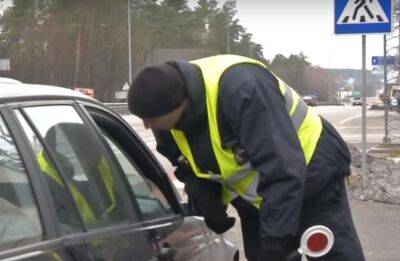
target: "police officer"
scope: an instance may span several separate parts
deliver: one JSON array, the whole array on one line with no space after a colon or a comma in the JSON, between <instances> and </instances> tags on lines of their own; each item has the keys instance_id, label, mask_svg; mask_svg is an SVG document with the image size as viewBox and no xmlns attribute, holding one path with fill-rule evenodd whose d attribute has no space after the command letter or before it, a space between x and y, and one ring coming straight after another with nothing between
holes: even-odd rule
<instances>
[{"instance_id":1,"label":"police officer","mask_svg":"<svg viewBox=\"0 0 400 261\"><path fill-rule=\"evenodd\" d=\"M283 260L298 247L301 233L313 225L326 225L333 231L336 240L332 250L328 255L316 260L364 260L363 252L351 216L344 183L345 177L349 174L350 154L346 145L334 128L304 103L297 93L269 70L263 63L244 57L232 55L219 55L189 62L177 61L145 67L133 81L128 96L129 111L143 119L144 126L153 130L157 140L157 149L178 167L175 173L185 184L189 191L189 200L196 202L195 207L208 218L211 224L223 231L232 227L232 220L226 216L224 206L232 204L240 216L245 253L248 260ZM213 206L198 202L214 202ZM213 218L215 212L217 223Z\"/></svg>"}]
</instances>

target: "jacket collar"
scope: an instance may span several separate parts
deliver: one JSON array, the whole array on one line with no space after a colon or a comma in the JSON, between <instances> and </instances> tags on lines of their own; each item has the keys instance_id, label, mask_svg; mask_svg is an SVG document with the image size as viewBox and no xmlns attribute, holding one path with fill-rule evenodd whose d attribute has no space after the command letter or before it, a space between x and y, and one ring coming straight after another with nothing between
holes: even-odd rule
<instances>
[{"instance_id":1,"label":"jacket collar","mask_svg":"<svg viewBox=\"0 0 400 261\"><path fill-rule=\"evenodd\" d=\"M185 132L192 132L200 129L204 124L207 120L206 113L206 103L205 90L203 78L200 68L196 65L183 61L174 61L167 63L172 66L179 71L183 78L186 89L186 94L189 101L189 105L182 117L174 128L181 130Z\"/></svg>"}]
</instances>

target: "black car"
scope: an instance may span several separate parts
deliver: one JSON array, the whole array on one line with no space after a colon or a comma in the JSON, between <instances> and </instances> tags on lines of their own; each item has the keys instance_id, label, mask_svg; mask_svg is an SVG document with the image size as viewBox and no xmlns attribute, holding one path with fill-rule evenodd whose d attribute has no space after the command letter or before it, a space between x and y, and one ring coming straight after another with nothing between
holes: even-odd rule
<instances>
[{"instance_id":1,"label":"black car","mask_svg":"<svg viewBox=\"0 0 400 261\"><path fill-rule=\"evenodd\" d=\"M142 141L122 118L99 102L82 94L63 88L14 83L0 85L0 260L11 260L161 260L238 260L238 251L225 237L214 234L205 225L201 218L192 216L180 199L167 175Z\"/></svg>"}]
</instances>

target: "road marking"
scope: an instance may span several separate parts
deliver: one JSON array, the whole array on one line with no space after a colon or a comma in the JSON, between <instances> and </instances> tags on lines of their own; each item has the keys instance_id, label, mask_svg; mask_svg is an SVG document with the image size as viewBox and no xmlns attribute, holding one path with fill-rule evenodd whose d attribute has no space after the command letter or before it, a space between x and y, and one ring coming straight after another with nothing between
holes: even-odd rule
<instances>
[{"instance_id":1,"label":"road marking","mask_svg":"<svg viewBox=\"0 0 400 261\"><path fill-rule=\"evenodd\" d=\"M342 126L338 127L335 127L335 129L339 131L339 130L343 131L348 130L358 130L361 128L358 126ZM372 131L376 130L381 131L385 130L383 126L375 127L367 126L367 130Z\"/></svg>"},{"instance_id":2,"label":"road marking","mask_svg":"<svg viewBox=\"0 0 400 261\"><path fill-rule=\"evenodd\" d=\"M353 116L344 120L340 121L339 124L341 125L346 123L350 121L361 117L363 115L356 115L358 116Z\"/></svg>"},{"instance_id":3,"label":"road marking","mask_svg":"<svg viewBox=\"0 0 400 261\"><path fill-rule=\"evenodd\" d=\"M359 118L363 117L362 116L360 113L359 115L353 116L343 120L339 122L339 125L341 125L346 123L352 120ZM370 117L383 116L383 113L380 111L373 111L371 112L367 112L367 117Z\"/></svg>"}]
</instances>

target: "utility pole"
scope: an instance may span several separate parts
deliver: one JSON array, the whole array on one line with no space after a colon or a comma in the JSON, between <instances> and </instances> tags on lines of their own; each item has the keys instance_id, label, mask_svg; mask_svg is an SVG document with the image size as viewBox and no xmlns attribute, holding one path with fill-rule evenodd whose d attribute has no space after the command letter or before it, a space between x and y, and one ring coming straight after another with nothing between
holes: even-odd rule
<instances>
[{"instance_id":1,"label":"utility pole","mask_svg":"<svg viewBox=\"0 0 400 261\"><path fill-rule=\"evenodd\" d=\"M331 69L329 65L328 76L328 100L330 103L332 99L331 80Z\"/></svg>"},{"instance_id":2,"label":"utility pole","mask_svg":"<svg viewBox=\"0 0 400 261\"><path fill-rule=\"evenodd\" d=\"M228 23L226 28L227 30L227 54L230 54L230 38L229 27L229 23Z\"/></svg>"},{"instance_id":3,"label":"utility pole","mask_svg":"<svg viewBox=\"0 0 400 261\"><path fill-rule=\"evenodd\" d=\"M130 85L132 82L132 62L131 45L131 0L128 0L128 37L128 50L129 66L128 77L129 81L128 84Z\"/></svg>"},{"instance_id":4,"label":"utility pole","mask_svg":"<svg viewBox=\"0 0 400 261\"><path fill-rule=\"evenodd\" d=\"M384 72L384 102L385 112L384 116L385 122L384 121L385 130L384 135L383 142L387 144L395 143L399 141L400 137L399 133L400 129L398 126L400 119L397 115L391 115L389 111L390 111L392 90L393 86L398 86L400 83L400 11L399 9L400 5L400 1L393 1L393 8L394 18L393 16L394 31L384 35L383 42L384 40L384 62L383 66ZM393 64L393 59L396 61Z\"/></svg>"}]
</instances>

